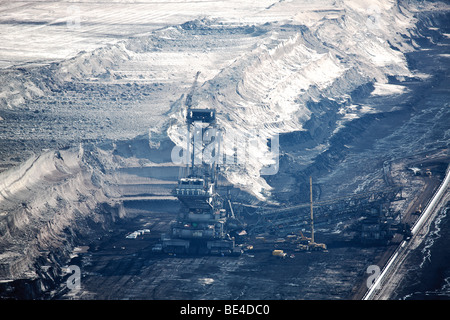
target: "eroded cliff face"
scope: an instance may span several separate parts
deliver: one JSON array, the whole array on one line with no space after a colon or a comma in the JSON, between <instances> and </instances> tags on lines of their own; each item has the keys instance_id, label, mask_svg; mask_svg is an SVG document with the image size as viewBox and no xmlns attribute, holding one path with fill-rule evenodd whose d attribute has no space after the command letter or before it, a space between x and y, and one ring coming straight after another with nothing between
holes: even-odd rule
<instances>
[{"instance_id":1,"label":"eroded cliff face","mask_svg":"<svg viewBox=\"0 0 450 320\"><path fill-rule=\"evenodd\" d=\"M313 163L314 159L329 150L333 136L350 122L365 115L391 111L392 106L379 105L374 108L356 103L355 99L368 94L378 95L401 94L409 90L401 83L407 79L420 80L424 75L410 70L405 54L421 48L413 39L417 32L416 24L420 17L416 14L420 4L380 0L368 2L339 1L327 15L318 19L311 15L307 23L299 25L292 24L278 25L274 24L259 26L260 32L266 34L252 48L195 91L192 100L193 107L216 109L222 116L217 120L225 133L221 152L230 158L240 146L247 144L242 158L236 167L228 168L225 173L230 182L240 186L262 200L270 200L272 188L261 175L261 170L272 163L273 154L267 142L274 136L305 131L312 137L307 148L290 149L290 154L300 164L306 166ZM183 107L170 114L177 122L169 128L168 134L176 144L182 146L184 135L183 127L185 115ZM209 21L198 21L191 28L207 28ZM396 79L397 84L392 84L391 79Z\"/></svg>"},{"instance_id":2,"label":"eroded cliff face","mask_svg":"<svg viewBox=\"0 0 450 320\"><path fill-rule=\"evenodd\" d=\"M218 123L229 135L222 145L224 154L233 155L236 143L256 134L255 144L238 166L231 166L223 172L229 181L243 190L247 201L279 200L297 201L299 180L313 170L331 172L348 151L347 146L379 117L406 103L401 95L409 90L406 83L425 81L430 75L419 73L406 57L408 53L421 49L422 43L433 40L428 31L439 26L440 3L375 0L371 1L324 1L324 9L310 8L301 12L302 6L294 2L278 2L268 9L270 19L259 24L227 23L217 18L201 18L178 25L166 27L142 36L125 39L89 52L81 52L73 58L36 67L6 69L0 75L0 81L3 85L0 97L0 137L5 143L0 146L0 155L21 158L6 165L19 164L0 174L0 296L36 298L56 283L75 246L85 244L107 230L114 222L126 216L119 202L115 200L117 189L111 188L115 181L107 173L130 160L136 168L144 163L169 161L170 150L164 150L166 157L161 161L159 146L184 146L184 140L185 100L196 72L201 70L200 82L192 97L192 106L214 108L220 113ZM277 175L263 177L260 173L263 166L271 163L267 142L274 134L280 137L280 169ZM123 159L116 147L100 149L96 143L121 140ZM286 12L289 8L298 13L280 23L275 18L277 11ZM359 177L350 190L358 188L369 179ZM142 150L144 146L154 148L154 159ZM149 131L137 144L132 138ZM338 184L331 174L326 183ZM381 99L367 104L366 97ZM23 149L7 150L18 143ZM75 146L57 151L61 145ZM28 156L29 150L34 150L36 155Z\"/></svg>"},{"instance_id":3,"label":"eroded cliff face","mask_svg":"<svg viewBox=\"0 0 450 320\"><path fill-rule=\"evenodd\" d=\"M13 280L26 279L33 290L25 290L16 296L17 299L22 293L24 298L34 298L54 284L54 280L65 273L61 268L69 259L74 247L102 235L116 219L123 217L121 206L108 198L108 186L103 179L104 173L94 148L87 150L81 147L57 151L48 151L33 157L21 165L0 174L0 213L0 278L3 286L7 287L8 283L14 287L20 288L24 283L14 284Z\"/></svg>"}]
</instances>

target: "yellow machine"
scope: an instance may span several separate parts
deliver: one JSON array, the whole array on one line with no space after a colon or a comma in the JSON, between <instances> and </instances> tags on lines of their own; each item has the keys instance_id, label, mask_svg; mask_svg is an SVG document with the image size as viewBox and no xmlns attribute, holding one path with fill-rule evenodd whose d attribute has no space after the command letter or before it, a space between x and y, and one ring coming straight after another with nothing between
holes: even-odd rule
<instances>
[{"instance_id":1,"label":"yellow machine","mask_svg":"<svg viewBox=\"0 0 450 320\"><path fill-rule=\"evenodd\" d=\"M282 250L273 250L272 255L279 258L284 258L282 259L286 258L287 254L288 253L286 253Z\"/></svg>"}]
</instances>

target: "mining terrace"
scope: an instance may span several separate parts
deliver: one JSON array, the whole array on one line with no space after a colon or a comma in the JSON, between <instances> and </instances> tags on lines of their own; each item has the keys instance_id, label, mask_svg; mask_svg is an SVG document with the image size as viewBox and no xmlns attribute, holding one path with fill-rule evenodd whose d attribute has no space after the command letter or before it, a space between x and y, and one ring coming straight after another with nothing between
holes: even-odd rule
<instances>
[{"instance_id":1,"label":"mining terrace","mask_svg":"<svg viewBox=\"0 0 450 320\"><path fill-rule=\"evenodd\" d=\"M337 8L329 1L317 3L263 1L246 6L208 4L183 2L177 9L174 4L116 3L102 15L102 4L87 2L77 3L81 19L67 25L65 1L53 3L2 4L5 14L0 23L24 39L19 46L2 32L5 54L1 61L0 80L4 88L0 97L0 295L1 299L169 299L267 299L361 299L367 291L368 266L383 267L401 242L408 239L408 228L414 224L444 178L449 162L449 45L448 7L432 2L423 7L400 3L387 14L370 12L343 0ZM163 254L152 249L176 219L181 204L170 194L180 177L180 166L171 162L171 152L176 142L169 129L176 124L187 97L195 104L217 106L219 118L229 131L261 126L262 133L280 132L279 172L273 176L255 177L249 173L260 164L252 156L246 165L222 170L218 188L229 196L238 217L245 225L241 233L234 235L243 252L240 256ZM309 237L309 177L313 177L315 240L327 245L326 251L298 251L300 232ZM69 289L67 266L79 266L81 288ZM275 248L288 254L283 260L271 255ZM46 41L25 41L38 31ZM150 230L136 237L127 237L135 230ZM364 234L365 227L383 231ZM317 77L316 70L329 70ZM384 298L395 297L396 289Z\"/></svg>"}]
</instances>

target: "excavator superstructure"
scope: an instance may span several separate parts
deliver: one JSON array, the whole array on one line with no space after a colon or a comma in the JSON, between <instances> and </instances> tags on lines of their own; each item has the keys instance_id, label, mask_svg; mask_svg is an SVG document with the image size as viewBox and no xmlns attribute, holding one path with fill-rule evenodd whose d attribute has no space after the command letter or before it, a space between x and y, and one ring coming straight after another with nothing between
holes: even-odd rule
<instances>
[{"instance_id":1,"label":"excavator superstructure","mask_svg":"<svg viewBox=\"0 0 450 320\"><path fill-rule=\"evenodd\" d=\"M188 136L186 150L189 160L184 171L184 176L180 178L177 185L173 190L172 194L180 200L181 207L177 221L171 227L170 233L161 235L161 250L166 253L237 255L241 253L240 247L236 246L235 241L230 235L229 218L234 220L232 208L224 206L232 202L226 202L217 191L218 181L219 161L206 163L195 156L202 153L204 148L213 144L217 153L220 148L219 130L216 120L216 111L212 109L193 108L187 104L186 115L187 132ZM214 135L204 134L208 132L214 132ZM200 141L196 141L195 137L201 137Z\"/></svg>"}]
</instances>

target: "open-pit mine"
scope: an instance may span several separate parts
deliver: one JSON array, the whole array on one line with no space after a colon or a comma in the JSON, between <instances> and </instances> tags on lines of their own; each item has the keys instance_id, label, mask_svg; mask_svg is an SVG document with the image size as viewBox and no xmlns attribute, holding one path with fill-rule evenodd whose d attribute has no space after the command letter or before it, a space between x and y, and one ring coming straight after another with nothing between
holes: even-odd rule
<instances>
[{"instance_id":1,"label":"open-pit mine","mask_svg":"<svg viewBox=\"0 0 450 320\"><path fill-rule=\"evenodd\" d=\"M2 1L0 9L0 299L117 300L313 300L449 298L450 267L446 245L450 242L448 181L450 158L450 4L437 1L394 0L190 1L61 1Z\"/></svg>"}]
</instances>

